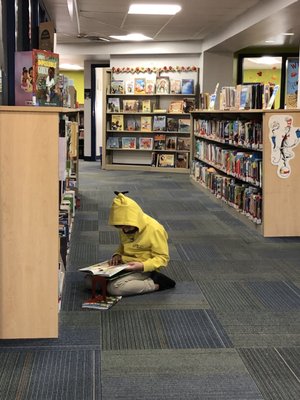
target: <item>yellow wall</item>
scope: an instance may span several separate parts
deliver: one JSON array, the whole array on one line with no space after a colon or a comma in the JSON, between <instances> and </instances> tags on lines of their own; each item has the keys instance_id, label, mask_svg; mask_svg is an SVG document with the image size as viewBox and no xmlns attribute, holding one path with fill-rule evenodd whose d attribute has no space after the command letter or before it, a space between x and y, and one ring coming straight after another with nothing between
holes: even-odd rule
<instances>
[{"instance_id":1,"label":"yellow wall","mask_svg":"<svg viewBox=\"0 0 300 400\"><path fill-rule=\"evenodd\" d=\"M244 70L243 73L243 82L248 83L266 83L264 84L271 83L276 85L280 85L281 81L281 69L253 69L249 70ZM276 96L275 101L275 109L279 108L280 102L280 89L282 89L283 88L279 88L279 90Z\"/></svg>"},{"instance_id":2,"label":"yellow wall","mask_svg":"<svg viewBox=\"0 0 300 400\"><path fill-rule=\"evenodd\" d=\"M79 104L84 104L84 71L77 71L61 70L60 73L66 76L70 79L74 81L74 85L77 92L77 100Z\"/></svg>"}]
</instances>

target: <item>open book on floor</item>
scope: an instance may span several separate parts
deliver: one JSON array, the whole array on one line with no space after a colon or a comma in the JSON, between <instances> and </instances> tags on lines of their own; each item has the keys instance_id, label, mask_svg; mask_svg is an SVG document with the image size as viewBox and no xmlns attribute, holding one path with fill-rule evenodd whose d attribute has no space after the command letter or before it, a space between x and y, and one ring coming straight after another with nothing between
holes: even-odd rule
<instances>
[{"instance_id":1,"label":"open book on floor","mask_svg":"<svg viewBox=\"0 0 300 400\"><path fill-rule=\"evenodd\" d=\"M121 300L122 296L106 296L106 300L103 300L102 296L96 296L95 298L91 298L87 300L82 304L82 308L93 309L102 310L106 310L110 308L114 305Z\"/></svg>"},{"instance_id":2,"label":"open book on floor","mask_svg":"<svg viewBox=\"0 0 300 400\"><path fill-rule=\"evenodd\" d=\"M128 266L127 264L122 264L115 266L113 266L109 264L109 260L107 260L84 268L79 269L79 271L94 275L97 275L109 278L115 277L117 275L123 275L127 273L130 273L130 271L125 271Z\"/></svg>"}]
</instances>

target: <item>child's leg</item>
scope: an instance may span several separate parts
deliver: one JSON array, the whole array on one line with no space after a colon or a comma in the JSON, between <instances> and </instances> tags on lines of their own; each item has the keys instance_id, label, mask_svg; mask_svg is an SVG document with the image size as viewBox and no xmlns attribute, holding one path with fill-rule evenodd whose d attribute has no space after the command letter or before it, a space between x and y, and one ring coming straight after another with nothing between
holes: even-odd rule
<instances>
[{"instance_id":1,"label":"child's leg","mask_svg":"<svg viewBox=\"0 0 300 400\"><path fill-rule=\"evenodd\" d=\"M130 274L111 281L108 283L107 288L108 293L112 295L125 296L145 293L150 292L157 290L157 286L154 282L150 277L151 273L146 273L137 272Z\"/></svg>"}]
</instances>

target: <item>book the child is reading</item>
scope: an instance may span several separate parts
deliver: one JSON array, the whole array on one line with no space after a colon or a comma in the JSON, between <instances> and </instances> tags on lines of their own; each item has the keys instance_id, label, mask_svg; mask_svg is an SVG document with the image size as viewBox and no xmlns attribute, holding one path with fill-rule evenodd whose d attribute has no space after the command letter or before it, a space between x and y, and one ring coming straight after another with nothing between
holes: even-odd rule
<instances>
[{"instance_id":1,"label":"book the child is reading","mask_svg":"<svg viewBox=\"0 0 300 400\"><path fill-rule=\"evenodd\" d=\"M110 265L109 260L107 260L102 262L83 268L79 269L79 271L92 274L93 275L97 275L109 278L114 277L117 275L122 275L122 270L124 274L125 273L129 271L125 271L128 266L127 264L122 264L115 266Z\"/></svg>"},{"instance_id":2,"label":"book the child is reading","mask_svg":"<svg viewBox=\"0 0 300 400\"><path fill-rule=\"evenodd\" d=\"M96 296L98 297L88 299L82 304L82 308L92 309L101 310L106 310L110 308L115 304L121 300L122 296L106 296L106 300L102 299L102 297L100 296Z\"/></svg>"}]
</instances>

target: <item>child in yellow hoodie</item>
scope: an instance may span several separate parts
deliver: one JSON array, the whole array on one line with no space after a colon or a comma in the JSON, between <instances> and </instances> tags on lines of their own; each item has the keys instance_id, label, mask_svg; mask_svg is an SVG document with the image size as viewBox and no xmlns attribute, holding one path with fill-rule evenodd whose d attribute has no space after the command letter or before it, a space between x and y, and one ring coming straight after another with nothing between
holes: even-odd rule
<instances>
[{"instance_id":1,"label":"child in yellow hoodie","mask_svg":"<svg viewBox=\"0 0 300 400\"><path fill-rule=\"evenodd\" d=\"M113 201L110 211L109 220L109 225L112 225L119 229L120 245L114 254L111 259L111 265L117 265L121 263L128 264L127 272L132 272L109 282L107 287L108 291L111 295L120 295L124 296L144 293L173 288L176 284L173 280L157 271L161 268L167 266L169 260L168 235L163 226L153 218L143 212L141 208L135 201L121 193L115 192L116 196Z\"/></svg>"}]
</instances>

